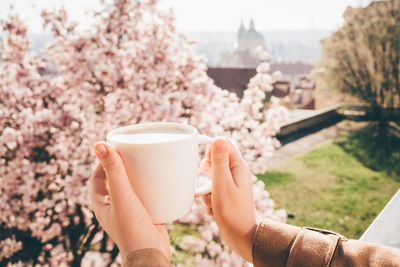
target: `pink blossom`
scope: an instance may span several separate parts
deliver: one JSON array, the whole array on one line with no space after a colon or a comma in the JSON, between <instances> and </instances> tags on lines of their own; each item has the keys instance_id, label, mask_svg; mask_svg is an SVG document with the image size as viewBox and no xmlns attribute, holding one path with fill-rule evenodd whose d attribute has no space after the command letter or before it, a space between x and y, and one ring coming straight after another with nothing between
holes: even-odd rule
<instances>
[{"instance_id":1,"label":"pink blossom","mask_svg":"<svg viewBox=\"0 0 400 267\"><path fill-rule=\"evenodd\" d=\"M16 241L14 234L11 238L7 238L1 241L0 242L0 262L3 258L7 258L10 257L15 253L22 249L22 242L18 241Z\"/></svg>"},{"instance_id":2,"label":"pink blossom","mask_svg":"<svg viewBox=\"0 0 400 267\"><path fill-rule=\"evenodd\" d=\"M12 14L0 24L6 33L1 43L0 76L0 163L0 225L7 231L14 229L29 234L41 244L42 251L36 256L40 264L69 265L74 258L73 249L80 248L79 255L85 265L101 264L100 255L105 266L113 260L117 266L121 258L111 259L114 244L97 225L89 203L88 180L96 160L91 150L95 142L104 138L108 131L119 126L151 121L167 121L191 124L202 133L212 137L220 135L229 137L237 144L252 172L264 172L269 159L279 144L275 136L285 115L285 110L275 98L271 97L272 83L278 79L278 74L270 75L265 53L261 50L262 62L255 77L251 79L242 99L234 94L216 86L206 73L205 58L194 53L193 44L184 37L178 42L173 14L158 9L155 1L131 1L104 2L100 12L93 12L94 23L88 30L78 31L75 22L69 20L65 9L41 12L45 26L51 29L54 36L40 56L28 50L27 28L18 16ZM204 266L217 265L234 265L237 260L223 242L216 224L211 217L205 213L201 200L196 199L190 213L179 221L195 225L201 237L192 239L184 236L181 249L197 254ZM284 221L285 212L274 210L274 203L265 190L263 183L254 181L254 197L258 216ZM10 257L20 250L29 251L16 236L0 240L2 259ZM105 244L104 252L99 253L99 243ZM73 243L75 235L79 235L78 244ZM145 19L150 15L152 20Z\"/></svg>"},{"instance_id":3,"label":"pink blossom","mask_svg":"<svg viewBox=\"0 0 400 267\"><path fill-rule=\"evenodd\" d=\"M182 240L179 244L180 248L181 248L185 250L189 250L195 253L198 252L203 252L206 246L206 243L202 240L193 236L187 235L189 236L184 236Z\"/></svg>"},{"instance_id":4,"label":"pink blossom","mask_svg":"<svg viewBox=\"0 0 400 267\"><path fill-rule=\"evenodd\" d=\"M264 62L260 63L257 67L257 69L256 69L258 73L268 73L270 69L270 64L267 62Z\"/></svg>"},{"instance_id":5,"label":"pink blossom","mask_svg":"<svg viewBox=\"0 0 400 267\"><path fill-rule=\"evenodd\" d=\"M213 241L211 241L207 246L207 251L212 258L218 255L222 252L222 248L221 245Z\"/></svg>"}]
</instances>

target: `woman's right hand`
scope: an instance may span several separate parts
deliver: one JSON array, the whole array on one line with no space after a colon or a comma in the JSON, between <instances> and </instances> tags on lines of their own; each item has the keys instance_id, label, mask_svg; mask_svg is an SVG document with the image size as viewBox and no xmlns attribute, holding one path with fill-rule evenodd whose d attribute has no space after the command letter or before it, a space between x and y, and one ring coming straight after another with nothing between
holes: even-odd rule
<instances>
[{"instance_id":1,"label":"woman's right hand","mask_svg":"<svg viewBox=\"0 0 400 267\"><path fill-rule=\"evenodd\" d=\"M104 142L100 142L95 145L95 153L100 162L90 178L90 192L92 205L97 219L102 227L117 245L120 250L123 261L125 261L128 255L136 251L143 249L158 249L163 253L167 261L170 257L170 243L168 234L165 225L154 225L148 213L131 187L122 159L116 149L109 144Z\"/></svg>"},{"instance_id":2,"label":"woman's right hand","mask_svg":"<svg viewBox=\"0 0 400 267\"><path fill-rule=\"evenodd\" d=\"M204 172L209 173L213 182L212 192L203 197L207 213L213 216L220 230L222 237L227 245L246 260L252 263L252 244L256 228L255 209L253 197L251 173L240 152L234 144L226 138L218 137L212 143L207 150L201 166Z\"/></svg>"}]
</instances>

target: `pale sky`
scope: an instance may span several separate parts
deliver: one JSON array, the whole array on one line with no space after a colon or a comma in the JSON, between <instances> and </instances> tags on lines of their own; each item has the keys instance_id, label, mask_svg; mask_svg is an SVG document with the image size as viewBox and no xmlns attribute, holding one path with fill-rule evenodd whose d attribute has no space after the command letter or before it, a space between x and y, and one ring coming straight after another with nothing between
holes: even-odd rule
<instances>
[{"instance_id":1,"label":"pale sky","mask_svg":"<svg viewBox=\"0 0 400 267\"><path fill-rule=\"evenodd\" d=\"M335 30L342 24L342 15L347 6L364 6L370 2L370 0L160 0L160 7L165 9L172 7L176 17L176 24L179 31L183 32L206 31L236 31L242 19L247 25L250 18L254 19L257 30L308 30L312 29L321 30ZM4 18L9 11L10 2L14 4L15 11L23 17L28 23L30 32L37 33L42 31L40 13L41 8L45 7L50 8L65 6L72 18L80 22L84 25L88 24L85 14L85 10L92 10L99 7L99 0L0 0L0 18Z\"/></svg>"}]
</instances>

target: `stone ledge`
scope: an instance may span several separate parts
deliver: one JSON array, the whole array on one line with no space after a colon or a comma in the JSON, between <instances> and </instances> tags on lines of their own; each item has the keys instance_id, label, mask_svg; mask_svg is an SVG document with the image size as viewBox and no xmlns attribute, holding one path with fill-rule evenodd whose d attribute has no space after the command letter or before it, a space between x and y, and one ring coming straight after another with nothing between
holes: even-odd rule
<instances>
[{"instance_id":1,"label":"stone ledge","mask_svg":"<svg viewBox=\"0 0 400 267\"><path fill-rule=\"evenodd\" d=\"M391 199L360 238L361 241L376 243L382 245L400 248L400 188L395 195Z\"/></svg>"},{"instance_id":2,"label":"stone ledge","mask_svg":"<svg viewBox=\"0 0 400 267\"><path fill-rule=\"evenodd\" d=\"M282 124L280 131L277 136L278 140L283 144L296 140L302 137L332 125L336 123L344 117L337 112L343 106L340 104L334 106L316 111L301 118L288 121Z\"/></svg>"}]
</instances>

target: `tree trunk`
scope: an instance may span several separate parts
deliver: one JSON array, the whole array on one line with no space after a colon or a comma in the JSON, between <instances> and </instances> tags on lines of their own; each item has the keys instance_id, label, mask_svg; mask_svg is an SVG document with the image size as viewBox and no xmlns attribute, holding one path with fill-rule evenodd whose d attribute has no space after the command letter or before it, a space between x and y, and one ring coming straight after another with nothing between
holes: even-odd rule
<instances>
[{"instance_id":1,"label":"tree trunk","mask_svg":"<svg viewBox=\"0 0 400 267\"><path fill-rule=\"evenodd\" d=\"M372 119L377 121L377 132L380 137L384 137L387 136L389 127L388 112L389 111L379 105L374 105L372 108Z\"/></svg>"}]
</instances>

